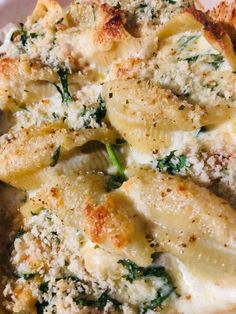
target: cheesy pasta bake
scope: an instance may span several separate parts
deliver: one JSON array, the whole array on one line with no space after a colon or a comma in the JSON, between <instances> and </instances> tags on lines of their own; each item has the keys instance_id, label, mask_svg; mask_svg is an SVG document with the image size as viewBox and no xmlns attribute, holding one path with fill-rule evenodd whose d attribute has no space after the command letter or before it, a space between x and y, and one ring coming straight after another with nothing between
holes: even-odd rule
<instances>
[{"instance_id":1,"label":"cheesy pasta bake","mask_svg":"<svg viewBox=\"0 0 236 314\"><path fill-rule=\"evenodd\" d=\"M0 285L0 313L31 314L121 313L128 314L236 314L236 37L236 1L224 2L206 12L199 1L181 0L75 0L65 9L55 0L38 0L36 7L25 23L8 25L0 31Z\"/></svg>"}]
</instances>

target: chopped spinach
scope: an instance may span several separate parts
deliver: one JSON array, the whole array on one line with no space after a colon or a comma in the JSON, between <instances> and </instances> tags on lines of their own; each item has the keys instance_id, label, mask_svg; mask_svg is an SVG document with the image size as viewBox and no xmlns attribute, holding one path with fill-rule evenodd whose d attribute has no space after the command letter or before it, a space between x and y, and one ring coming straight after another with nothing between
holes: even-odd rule
<instances>
[{"instance_id":1,"label":"chopped spinach","mask_svg":"<svg viewBox=\"0 0 236 314\"><path fill-rule=\"evenodd\" d=\"M20 229L16 234L15 238L20 238L24 235L26 231L24 229Z\"/></svg>"},{"instance_id":2,"label":"chopped spinach","mask_svg":"<svg viewBox=\"0 0 236 314\"><path fill-rule=\"evenodd\" d=\"M120 264L128 270L128 274L123 276L125 279L132 283L135 280L139 279L143 277L143 272L144 268L142 267L140 267L135 263L128 259L123 259L125 260L119 260L118 263Z\"/></svg>"},{"instance_id":3,"label":"chopped spinach","mask_svg":"<svg viewBox=\"0 0 236 314\"><path fill-rule=\"evenodd\" d=\"M138 10L142 13L146 12L145 11L145 7L146 9L147 5L148 4L142 3L138 6Z\"/></svg>"},{"instance_id":4,"label":"chopped spinach","mask_svg":"<svg viewBox=\"0 0 236 314\"><path fill-rule=\"evenodd\" d=\"M23 47L25 47L27 43L28 38L27 33L27 32L24 27L24 24L22 23L19 24L19 29L13 32L13 34L11 36L10 40L13 42L16 37L19 36L20 40L21 43Z\"/></svg>"},{"instance_id":5,"label":"chopped spinach","mask_svg":"<svg viewBox=\"0 0 236 314\"><path fill-rule=\"evenodd\" d=\"M53 112L52 115L54 119L59 119L59 115L57 113Z\"/></svg>"},{"instance_id":6,"label":"chopped spinach","mask_svg":"<svg viewBox=\"0 0 236 314\"><path fill-rule=\"evenodd\" d=\"M160 308L160 310L163 306L163 302L175 291L175 287L169 285L162 288L158 289L157 294L155 299L154 299L149 302L145 303L141 312L142 313L144 314L145 313L150 309L153 310L157 308Z\"/></svg>"},{"instance_id":7,"label":"chopped spinach","mask_svg":"<svg viewBox=\"0 0 236 314\"><path fill-rule=\"evenodd\" d=\"M117 138L116 140L116 144L119 145L121 145L127 143L125 139L121 138Z\"/></svg>"},{"instance_id":8,"label":"chopped spinach","mask_svg":"<svg viewBox=\"0 0 236 314\"><path fill-rule=\"evenodd\" d=\"M68 84L68 71L61 68L57 71L57 73L60 78L62 88L56 84L54 84L61 96L63 105L64 104L67 104L72 101L72 99L71 95L69 91Z\"/></svg>"},{"instance_id":9,"label":"chopped spinach","mask_svg":"<svg viewBox=\"0 0 236 314\"><path fill-rule=\"evenodd\" d=\"M209 55L212 59L213 60L207 63L212 66L216 71L224 61L224 59L222 55L220 54L209 54Z\"/></svg>"},{"instance_id":10,"label":"chopped spinach","mask_svg":"<svg viewBox=\"0 0 236 314\"><path fill-rule=\"evenodd\" d=\"M185 167L189 167L187 165L187 157L184 155L177 156L175 155L175 151L171 151L167 156L162 159L158 159L157 162L157 169L161 172L166 171L170 174L174 174L179 172L185 168Z\"/></svg>"},{"instance_id":11,"label":"chopped spinach","mask_svg":"<svg viewBox=\"0 0 236 314\"><path fill-rule=\"evenodd\" d=\"M97 111L96 109L96 114L95 119L98 124L101 125L102 121L102 120L106 115L107 110L106 109L106 103L102 96L100 95L102 94L100 94L97 101L99 105L98 106Z\"/></svg>"},{"instance_id":12,"label":"chopped spinach","mask_svg":"<svg viewBox=\"0 0 236 314\"><path fill-rule=\"evenodd\" d=\"M34 33L30 33L30 37L33 39L37 38L39 35L40 34Z\"/></svg>"},{"instance_id":13,"label":"chopped spinach","mask_svg":"<svg viewBox=\"0 0 236 314\"><path fill-rule=\"evenodd\" d=\"M175 0L163 0L161 1L166 2L170 4L176 4L177 1Z\"/></svg>"},{"instance_id":14,"label":"chopped spinach","mask_svg":"<svg viewBox=\"0 0 236 314\"><path fill-rule=\"evenodd\" d=\"M43 293L47 293L48 291L49 286L49 282L48 281L43 283L39 286L39 290Z\"/></svg>"},{"instance_id":15,"label":"chopped spinach","mask_svg":"<svg viewBox=\"0 0 236 314\"><path fill-rule=\"evenodd\" d=\"M113 298L109 296L108 291L106 291L101 294L101 296L96 300L92 300L88 298L82 297L84 298L77 298L74 300L77 305L79 305L91 307L95 307L99 309L103 309L109 301L110 302L116 307L118 307L122 304L120 302Z\"/></svg>"},{"instance_id":16,"label":"chopped spinach","mask_svg":"<svg viewBox=\"0 0 236 314\"><path fill-rule=\"evenodd\" d=\"M147 267L141 267L132 261L128 259L123 259L125 260L120 260L117 262L121 264L128 270L128 274L123 277L132 283L135 280L143 278L151 277L155 277L164 278L168 281L170 281L170 278L168 274L163 266L156 265L154 264Z\"/></svg>"},{"instance_id":17,"label":"chopped spinach","mask_svg":"<svg viewBox=\"0 0 236 314\"><path fill-rule=\"evenodd\" d=\"M59 159L61 150L61 146L59 146L55 151L53 154L52 158L52 162L50 164L51 167L55 167Z\"/></svg>"},{"instance_id":18,"label":"chopped spinach","mask_svg":"<svg viewBox=\"0 0 236 314\"><path fill-rule=\"evenodd\" d=\"M56 243L58 246L61 242L60 238L58 237L58 233L54 231L51 232L51 233L54 237Z\"/></svg>"},{"instance_id":19,"label":"chopped spinach","mask_svg":"<svg viewBox=\"0 0 236 314\"><path fill-rule=\"evenodd\" d=\"M95 120L98 125L99 123L99 126L102 126L102 121L106 115L107 110L106 109L106 103L100 94L97 101L98 103L98 107L96 108L89 108L85 106L84 105L80 113L83 118L84 123L84 127L88 129L93 127L91 125L93 119L94 120Z\"/></svg>"},{"instance_id":20,"label":"chopped spinach","mask_svg":"<svg viewBox=\"0 0 236 314\"><path fill-rule=\"evenodd\" d=\"M181 58L176 59L179 61L183 61L194 62L198 60L200 58L207 57L211 60L205 62L210 65L216 70L217 70L224 61L224 59L222 55L220 54L200 54L198 55L194 55L189 57ZM197 36L182 36L177 42L180 48L184 47L189 43L195 40L200 37L194 38Z\"/></svg>"},{"instance_id":21,"label":"chopped spinach","mask_svg":"<svg viewBox=\"0 0 236 314\"><path fill-rule=\"evenodd\" d=\"M125 179L124 176L114 175L110 175L107 184L107 188L108 192L112 191L119 188L123 183L124 182L126 181L126 177Z\"/></svg>"},{"instance_id":22,"label":"chopped spinach","mask_svg":"<svg viewBox=\"0 0 236 314\"><path fill-rule=\"evenodd\" d=\"M178 60L183 61L193 62L197 61L200 56L201 55L196 55L188 57L182 59L178 59Z\"/></svg>"},{"instance_id":23,"label":"chopped spinach","mask_svg":"<svg viewBox=\"0 0 236 314\"><path fill-rule=\"evenodd\" d=\"M69 280L78 282L82 282L84 281L79 278L80 277L69 275L71 276L67 276L62 279Z\"/></svg>"},{"instance_id":24,"label":"chopped spinach","mask_svg":"<svg viewBox=\"0 0 236 314\"><path fill-rule=\"evenodd\" d=\"M117 2L116 6L113 7L116 9L121 9L121 5L120 2Z\"/></svg>"},{"instance_id":25,"label":"chopped spinach","mask_svg":"<svg viewBox=\"0 0 236 314\"><path fill-rule=\"evenodd\" d=\"M44 314L44 312L45 308L50 304L46 301L45 301L41 303L38 301L37 301L35 305L36 306L37 314Z\"/></svg>"},{"instance_id":26,"label":"chopped spinach","mask_svg":"<svg viewBox=\"0 0 236 314\"><path fill-rule=\"evenodd\" d=\"M28 280L34 278L36 274L34 273L14 273L14 276L17 278L23 278L21 279Z\"/></svg>"},{"instance_id":27,"label":"chopped spinach","mask_svg":"<svg viewBox=\"0 0 236 314\"><path fill-rule=\"evenodd\" d=\"M163 279L163 286L157 290L156 298L149 302L144 303L141 310L141 313L146 313L150 309L154 309L158 307L162 307L163 302L174 292L176 288L174 286L171 278L169 274L168 274L163 266L153 264L147 267L141 267L129 259L121 260L117 262L121 264L128 270L128 274L123 277L132 283L134 280L151 277L157 277ZM153 260L157 255L153 256Z\"/></svg>"},{"instance_id":28,"label":"chopped spinach","mask_svg":"<svg viewBox=\"0 0 236 314\"><path fill-rule=\"evenodd\" d=\"M183 35L177 42L179 48L183 49L184 48L188 45L193 43L195 41L201 37L201 35L192 35L186 36L188 35Z\"/></svg>"},{"instance_id":29,"label":"chopped spinach","mask_svg":"<svg viewBox=\"0 0 236 314\"><path fill-rule=\"evenodd\" d=\"M31 279L35 277L35 274L34 273L30 273L28 274L23 274L22 277L26 280L27 280Z\"/></svg>"}]
</instances>

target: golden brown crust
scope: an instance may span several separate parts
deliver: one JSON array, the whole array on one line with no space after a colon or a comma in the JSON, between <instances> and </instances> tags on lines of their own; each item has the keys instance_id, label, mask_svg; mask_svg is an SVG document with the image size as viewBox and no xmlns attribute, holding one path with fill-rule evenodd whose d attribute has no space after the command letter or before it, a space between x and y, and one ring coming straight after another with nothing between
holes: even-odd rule
<instances>
[{"instance_id":1,"label":"golden brown crust","mask_svg":"<svg viewBox=\"0 0 236 314\"><path fill-rule=\"evenodd\" d=\"M188 8L184 10L184 12L190 14L200 23L201 23L204 30L210 33L212 33L212 36L216 37L219 40L223 39L222 38L226 33L226 32L220 24L215 23L207 17L207 15L201 11L193 8Z\"/></svg>"},{"instance_id":2,"label":"golden brown crust","mask_svg":"<svg viewBox=\"0 0 236 314\"><path fill-rule=\"evenodd\" d=\"M124 27L125 20L123 11L110 6L109 5L104 3L98 8L101 12L102 17L102 21L98 29L95 34L95 40L99 45L105 44L111 42L123 41L124 40L128 37L128 35Z\"/></svg>"},{"instance_id":3,"label":"golden brown crust","mask_svg":"<svg viewBox=\"0 0 236 314\"><path fill-rule=\"evenodd\" d=\"M197 21L201 24L201 26L203 34L213 47L220 51L226 58L230 64L233 68L236 68L236 57L231 40L228 34L224 28L222 24L214 22L213 20L204 13L200 11L193 8L188 8L183 11L188 14L189 14Z\"/></svg>"},{"instance_id":4,"label":"golden brown crust","mask_svg":"<svg viewBox=\"0 0 236 314\"><path fill-rule=\"evenodd\" d=\"M129 219L126 215L118 211L117 210L118 204L118 199L113 197L111 195L106 198L104 202L98 206L95 206L90 203L88 203L85 209L85 218L86 230L89 235L90 233L91 240L96 243L106 242L109 238L117 249L120 249L124 247L131 241L132 235L134 231L131 224L128 223Z\"/></svg>"},{"instance_id":5,"label":"golden brown crust","mask_svg":"<svg viewBox=\"0 0 236 314\"><path fill-rule=\"evenodd\" d=\"M23 56L18 58L6 57L0 59L0 79L13 79L19 82L23 80L34 80L36 81L41 80L50 81L54 83L59 79L56 74L51 68L43 66L40 62L37 61L31 62L28 57Z\"/></svg>"},{"instance_id":6,"label":"golden brown crust","mask_svg":"<svg viewBox=\"0 0 236 314\"><path fill-rule=\"evenodd\" d=\"M229 2L223 1L217 6L211 10L207 11L207 15L211 18L216 22L221 24L226 30L229 34L235 46L236 40L236 1L234 0L233 2Z\"/></svg>"}]
</instances>

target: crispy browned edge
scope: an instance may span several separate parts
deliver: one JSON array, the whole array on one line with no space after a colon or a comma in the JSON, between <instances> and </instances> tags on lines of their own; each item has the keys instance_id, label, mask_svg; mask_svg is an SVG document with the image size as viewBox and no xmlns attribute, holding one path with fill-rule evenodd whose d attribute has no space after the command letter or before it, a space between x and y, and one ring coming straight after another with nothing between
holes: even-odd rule
<instances>
[{"instance_id":1,"label":"crispy browned edge","mask_svg":"<svg viewBox=\"0 0 236 314\"><path fill-rule=\"evenodd\" d=\"M234 1L230 3L226 1L223 1L219 3L219 5L212 9L207 11L206 14L216 22L220 23L226 30L229 34L234 44L235 47L236 43L236 0L234 0Z\"/></svg>"}]
</instances>

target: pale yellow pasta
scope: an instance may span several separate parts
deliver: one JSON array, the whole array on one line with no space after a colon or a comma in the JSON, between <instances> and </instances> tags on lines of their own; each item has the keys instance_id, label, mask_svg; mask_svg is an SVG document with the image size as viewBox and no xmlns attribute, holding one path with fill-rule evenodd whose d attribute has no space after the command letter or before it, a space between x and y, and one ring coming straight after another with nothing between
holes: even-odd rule
<instances>
[{"instance_id":1,"label":"pale yellow pasta","mask_svg":"<svg viewBox=\"0 0 236 314\"><path fill-rule=\"evenodd\" d=\"M125 193L132 201L140 214L145 216L148 221L152 222L151 228L162 250L169 252L176 256L186 264L191 266L192 271L196 271L201 275L219 278L216 276L225 276L226 280L230 280L227 275L235 277L236 273L236 234L235 230L236 218L236 212L222 199L217 197L206 189L198 186L192 182L177 176L173 176L149 170L140 170L135 168L130 171L131 179L121 186L121 191Z\"/></svg>"},{"instance_id":2,"label":"pale yellow pasta","mask_svg":"<svg viewBox=\"0 0 236 314\"><path fill-rule=\"evenodd\" d=\"M11 111L15 111L19 109L19 107L25 107L25 105L38 102L44 97L49 97L55 93L55 88L52 84L58 82L58 76L51 68L42 66L39 62L31 62L29 58L25 56L22 56L18 58L4 58L0 59L0 109Z\"/></svg>"},{"instance_id":3,"label":"pale yellow pasta","mask_svg":"<svg viewBox=\"0 0 236 314\"><path fill-rule=\"evenodd\" d=\"M38 171L56 161L55 158L61 160L65 159L72 150L85 144L89 141L97 140L104 143L109 142L113 142L115 138L115 132L105 128L74 131L67 130L61 122L39 127L32 127L29 129L24 129L14 134L8 134L7 137L2 139L0 147L0 179L5 182L9 183L14 186L20 188L33 188L39 184ZM57 151L58 156L54 157Z\"/></svg>"},{"instance_id":4,"label":"pale yellow pasta","mask_svg":"<svg viewBox=\"0 0 236 314\"><path fill-rule=\"evenodd\" d=\"M236 57L233 46L232 42L228 34L223 27L219 24L215 23L207 17L204 13L193 8L188 8L182 13L173 17L170 21L161 27L158 33L158 37L160 41L166 38L175 34L184 32L188 31L192 32L201 31L203 35L213 47L222 53L234 70L236 67Z\"/></svg>"},{"instance_id":5,"label":"pale yellow pasta","mask_svg":"<svg viewBox=\"0 0 236 314\"><path fill-rule=\"evenodd\" d=\"M135 215L135 210L132 203L125 195L115 191L108 194L106 190L107 179L102 175L84 175L77 177L72 175L69 177L65 176L50 178L48 183L44 185L32 200L34 202L55 212L65 225L78 228L86 234L91 241L104 247L109 251L114 252L122 258L127 257L141 265L146 265L150 264L153 250L148 243L145 232L145 224L139 217Z\"/></svg>"},{"instance_id":6,"label":"pale yellow pasta","mask_svg":"<svg viewBox=\"0 0 236 314\"><path fill-rule=\"evenodd\" d=\"M36 32L45 33L45 27L47 30L45 36L39 36L35 39L28 41L28 52L32 57L41 59L45 63L55 66L65 64L77 71L86 68L89 63L93 62L98 66L106 67L110 65L119 58L124 59L141 57L143 58L151 56L157 47L157 38L156 33L151 33L145 36L139 37L135 37L127 31L125 26L126 20L124 12L105 3L94 2L84 3L74 3L69 9L67 13L63 13L57 6L54 1L39 1L34 13L28 20L25 27L31 32ZM52 40L55 43L52 48Z\"/></svg>"},{"instance_id":7,"label":"pale yellow pasta","mask_svg":"<svg viewBox=\"0 0 236 314\"><path fill-rule=\"evenodd\" d=\"M223 103L214 107L201 107L197 104L191 104L184 100L182 100L176 96L169 90L163 88L158 84L147 81L133 80L118 80L105 83L103 89L103 94L107 104L108 117L111 123L131 145L139 150L146 152L168 146L170 144L173 131L193 131L198 129L203 126L218 124L230 119L236 112L235 108Z\"/></svg>"},{"instance_id":8,"label":"pale yellow pasta","mask_svg":"<svg viewBox=\"0 0 236 314\"><path fill-rule=\"evenodd\" d=\"M32 14L28 18L26 23L26 27L28 28L33 26L36 22L40 21L41 22L43 27L48 31L46 32L54 32L55 30L55 23L56 23L61 20L64 16L64 12L58 1L54 0L38 0L37 4Z\"/></svg>"},{"instance_id":9,"label":"pale yellow pasta","mask_svg":"<svg viewBox=\"0 0 236 314\"><path fill-rule=\"evenodd\" d=\"M155 33L151 33L146 36L140 37L134 37L126 30L125 25L126 19L123 11L110 6L107 4L100 4L96 2L90 4L78 3L71 6L67 17L70 22L78 30L72 33L65 31L59 32L57 36L59 44L67 43L72 40L74 44L70 53L74 56L82 57L87 61L94 62L99 66L108 66L110 65L119 58L121 59L136 58L140 56L145 57L149 57L157 49L157 38ZM84 49L85 42L87 49Z\"/></svg>"}]
</instances>

